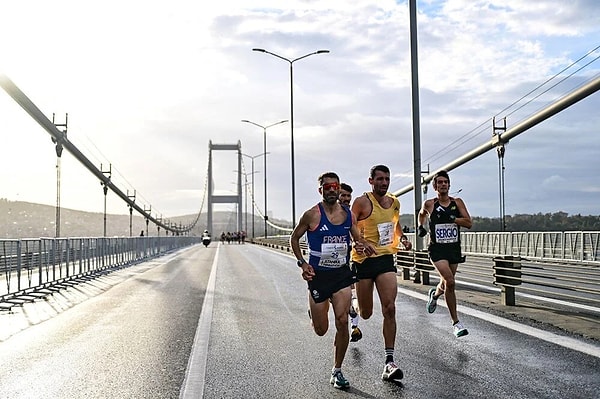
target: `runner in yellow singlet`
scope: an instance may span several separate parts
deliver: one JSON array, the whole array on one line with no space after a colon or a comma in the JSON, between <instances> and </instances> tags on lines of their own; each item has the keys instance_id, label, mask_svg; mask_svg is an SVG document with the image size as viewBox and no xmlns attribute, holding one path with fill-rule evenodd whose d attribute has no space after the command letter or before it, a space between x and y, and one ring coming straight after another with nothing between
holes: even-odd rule
<instances>
[{"instance_id":1,"label":"runner in yellow singlet","mask_svg":"<svg viewBox=\"0 0 600 399\"><path fill-rule=\"evenodd\" d=\"M360 246L354 247L352 253L353 268L357 274L358 282L356 282L360 316L365 320L371 317L373 310L373 292L376 287L380 299L383 316L383 334L386 358L382 376L382 380L397 380L403 378L403 371L394 363L394 350L396 333L395 302L397 293L396 267L393 255L398 251L399 242L403 244L406 250L410 250L412 246L403 232L400 223L400 204L398 199L388 192L390 181L390 169L384 165L377 165L371 168L369 180L373 190L356 198L352 206L352 212L356 215L358 228L363 238L375 247L375 255L369 256L363 252Z\"/></svg>"}]
</instances>

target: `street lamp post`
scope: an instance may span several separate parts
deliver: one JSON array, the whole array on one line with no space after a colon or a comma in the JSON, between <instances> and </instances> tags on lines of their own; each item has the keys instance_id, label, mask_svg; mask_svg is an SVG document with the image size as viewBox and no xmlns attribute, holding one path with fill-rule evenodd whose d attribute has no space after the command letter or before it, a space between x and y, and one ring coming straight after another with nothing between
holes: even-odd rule
<instances>
[{"instance_id":1,"label":"street lamp post","mask_svg":"<svg viewBox=\"0 0 600 399\"><path fill-rule=\"evenodd\" d=\"M290 71L290 115L291 137L291 174L292 206L292 225L296 226L295 195L295 162L294 155L295 157L294 146L294 123L293 100L293 63L295 62L313 55L328 53L331 51L327 50L318 50L294 59L289 59L272 52L259 48L254 48L251 50L268 54L283 60L289 63Z\"/></svg>"},{"instance_id":2,"label":"street lamp post","mask_svg":"<svg viewBox=\"0 0 600 399\"><path fill-rule=\"evenodd\" d=\"M240 229L245 231L247 234L248 230L248 215L247 211L248 203L248 185L250 184L248 181L248 177L246 177L252 173L247 173L241 172L241 173L244 177L244 185L243 183L244 191L244 204L245 223L242 223L242 226L240 226ZM242 212L241 206L242 205L238 204L238 212ZM232 184L238 185L238 183L236 182L232 182ZM234 170L234 172L239 173L240 173L238 170Z\"/></svg>"},{"instance_id":3,"label":"street lamp post","mask_svg":"<svg viewBox=\"0 0 600 399\"><path fill-rule=\"evenodd\" d=\"M287 122L289 120L284 120L274 123L270 125L264 126L248 120L242 120L242 122L249 123L263 129L263 143L264 165L264 208L265 206L264 213L265 211L264 220L264 237L267 238L267 222L268 218L267 203L267 157L266 130L271 127L280 124Z\"/></svg>"},{"instance_id":4,"label":"street lamp post","mask_svg":"<svg viewBox=\"0 0 600 399\"><path fill-rule=\"evenodd\" d=\"M255 180L254 176L256 172L255 173L254 166L254 159L267 154L263 153L253 156L242 153L242 155L247 157L251 159L251 169L252 181L251 186L252 208L252 238L256 237L255 236L255 231L254 227L255 225L254 200L255 196L254 185L254 180Z\"/></svg>"},{"instance_id":5,"label":"street lamp post","mask_svg":"<svg viewBox=\"0 0 600 399\"><path fill-rule=\"evenodd\" d=\"M245 221L245 225L243 230L246 232L248 231L248 215L247 211L248 199L248 192L247 194L248 187L247 187L249 183L248 182L246 173L244 173L244 183L245 199L244 203L245 203L244 207Z\"/></svg>"}]
</instances>

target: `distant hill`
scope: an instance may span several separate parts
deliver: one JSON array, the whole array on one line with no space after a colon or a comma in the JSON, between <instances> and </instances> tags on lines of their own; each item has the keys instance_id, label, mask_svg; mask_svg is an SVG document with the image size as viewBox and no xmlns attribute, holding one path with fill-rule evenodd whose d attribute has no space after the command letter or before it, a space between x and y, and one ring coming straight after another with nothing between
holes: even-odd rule
<instances>
[{"instance_id":1,"label":"distant hill","mask_svg":"<svg viewBox=\"0 0 600 399\"><path fill-rule=\"evenodd\" d=\"M56 210L54 206L0 199L0 238L8 239L27 238L55 237L56 230L55 226ZM552 214L520 215L506 216L506 231L547 231L600 230L600 216L569 215L563 212L559 212ZM104 215L100 212L87 212L62 208L61 213L60 237L102 237L104 228ZM130 219L128 215L117 215L107 214L107 236L130 236ZM236 230L236 215L231 212L213 212L213 237L219 235L223 232L232 232ZM473 228L466 231L500 231L500 222L498 218L473 217ZM146 231L145 218L134 214L132 220L132 236L138 236L142 230ZM169 218L170 222L186 225L194 221L197 215L193 214ZM199 236L206 227L207 215L204 211L198 222L191 234ZM256 214L254 228L256 236L262 236L264 232L264 221ZM413 233L414 229L413 215L405 214L401 216L401 226L408 226ZM248 222L247 233L251 237L252 229L252 215L242 216L242 230ZM271 218L273 223L279 226L291 226L290 222ZM156 226L150 223L149 228L149 236L155 236L158 232ZM268 235L282 233L268 227ZM164 229L159 233L164 236Z\"/></svg>"},{"instance_id":2,"label":"distant hill","mask_svg":"<svg viewBox=\"0 0 600 399\"><path fill-rule=\"evenodd\" d=\"M18 201L10 201L6 199L0 199L0 238L8 239L27 238L55 237L56 231L55 223L56 217L56 210L54 206ZM60 217L61 221L60 232L60 237L103 237L104 225L104 214L100 212L86 212L62 208ZM106 226L107 236L130 236L130 215L117 215L107 214ZM236 230L236 216L230 212L213 212L213 236L225 232L232 232ZM146 231L146 223L144 218L134 213L131 223L132 236L139 236L142 230ZM199 236L206 229L207 219L206 211L204 211L191 234ZM197 214L168 218L171 223L186 225L195 221ZM264 221L256 216L255 221L255 231L257 236L264 233ZM148 228L150 236L155 236L159 232L154 224L150 223ZM248 215L248 234L251 234L252 215ZM289 225L289 222L273 220L276 225ZM242 224L245 228L246 218L242 214ZM165 235L162 228L159 235ZM269 235L273 233L269 229Z\"/></svg>"}]
</instances>

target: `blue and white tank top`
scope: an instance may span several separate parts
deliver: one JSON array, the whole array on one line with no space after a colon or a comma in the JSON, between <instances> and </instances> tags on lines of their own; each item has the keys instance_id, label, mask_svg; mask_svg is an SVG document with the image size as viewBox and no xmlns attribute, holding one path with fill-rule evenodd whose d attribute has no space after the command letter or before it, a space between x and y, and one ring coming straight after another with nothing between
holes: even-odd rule
<instances>
[{"instance_id":1,"label":"blue and white tank top","mask_svg":"<svg viewBox=\"0 0 600 399\"><path fill-rule=\"evenodd\" d=\"M342 267L347 266L349 262L350 250L350 230L352 226L352 217L350 209L346 206L342 205L347 214L346 220L341 225L334 225L328 219L321 203L317 203L318 207L321 216L319 224L312 230L306 232L309 251L309 259L308 263L316 269L323 270L329 270Z\"/></svg>"}]
</instances>

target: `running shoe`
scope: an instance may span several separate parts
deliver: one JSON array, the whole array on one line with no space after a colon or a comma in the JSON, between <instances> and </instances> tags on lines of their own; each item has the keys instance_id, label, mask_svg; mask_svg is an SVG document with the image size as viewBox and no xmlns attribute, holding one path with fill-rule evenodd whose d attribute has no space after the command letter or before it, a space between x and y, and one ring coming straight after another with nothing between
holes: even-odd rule
<instances>
[{"instance_id":1,"label":"running shoe","mask_svg":"<svg viewBox=\"0 0 600 399\"><path fill-rule=\"evenodd\" d=\"M459 337L465 336L468 335L468 330L464 327L460 321L457 321L453 326L454 335L458 338Z\"/></svg>"},{"instance_id":2,"label":"running shoe","mask_svg":"<svg viewBox=\"0 0 600 399\"><path fill-rule=\"evenodd\" d=\"M393 362L388 362L384 367L384 369L382 375L382 380L386 381L393 380L399 380L403 378L403 373L401 369Z\"/></svg>"},{"instance_id":3,"label":"running shoe","mask_svg":"<svg viewBox=\"0 0 600 399\"><path fill-rule=\"evenodd\" d=\"M339 371L333 372L330 378L330 383L337 389L345 389L349 387L350 385L349 381L344 377L340 369Z\"/></svg>"},{"instance_id":4,"label":"running shoe","mask_svg":"<svg viewBox=\"0 0 600 399\"><path fill-rule=\"evenodd\" d=\"M434 297L436 291L436 287L434 287L429 290L428 295L428 299L426 307L429 314L435 312L437 305L437 301Z\"/></svg>"},{"instance_id":5,"label":"running shoe","mask_svg":"<svg viewBox=\"0 0 600 399\"><path fill-rule=\"evenodd\" d=\"M358 326L352 326L351 338L350 342L355 342L359 341L362 337L362 333Z\"/></svg>"}]
</instances>

